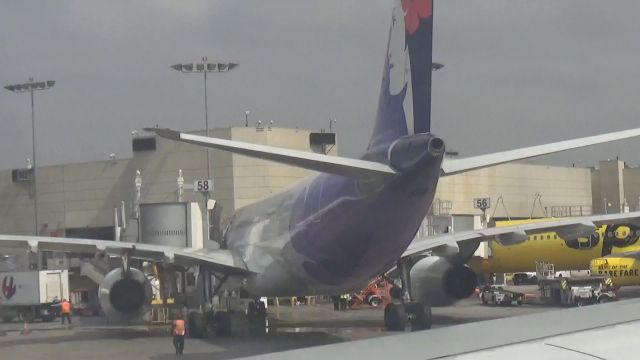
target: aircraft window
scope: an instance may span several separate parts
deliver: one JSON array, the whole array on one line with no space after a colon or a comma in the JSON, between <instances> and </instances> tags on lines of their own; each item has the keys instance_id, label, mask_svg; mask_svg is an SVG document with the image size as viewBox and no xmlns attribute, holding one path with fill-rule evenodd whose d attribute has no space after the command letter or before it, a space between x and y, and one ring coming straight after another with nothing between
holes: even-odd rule
<instances>
[{"instance_id":1,"label":"aircraft window","mask_svg":"<svg viewBox=\"0 0 640 360\"><path fill-rule=\"evenodd\" d=\"M536 240L537 240L537 236L534 236L533 239Z\"/></svg>"},{"instance_id":2,"label":"aircraft window","mask_svg":"<svg viewBox=\"0 0 640 360\"><path fill-rule=\"evenodd\" d=\"M547 240L550 240L551 239L551 235L547 235Z\"/></svg>"}]
</instances>

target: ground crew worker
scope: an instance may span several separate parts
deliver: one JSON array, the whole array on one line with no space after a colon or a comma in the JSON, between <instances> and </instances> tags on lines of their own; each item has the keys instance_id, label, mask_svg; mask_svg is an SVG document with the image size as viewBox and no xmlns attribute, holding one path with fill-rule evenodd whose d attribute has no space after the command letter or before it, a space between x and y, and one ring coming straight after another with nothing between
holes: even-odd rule
<instances>
[{"instance_id":1,"label":"ground crew worker","mask_svg":"<svg viewBox=\"0 0 640 360\"><path fill-rule=\"evenodd\" d=\"M342 294L340 297L340 310L346 310L348 302L349 294Z\"/></svg>"},{"instance_id":2,"label":"ground crew worker","mask_svg":"<svg viewBox=\"0 0 640 360\"><path fill-rule=\"evenodd\" d=\"M67 319L69 324L71 324L71 316L70 318L72 308L71 304L67 299L63 299L63 300L60 305L61 322L64 326L65 322L65 318Z\"/></svg>"},{"instance_id":3,"label":"ground crew worker","mask_svg":"<svg viewBox=\"0 0 640 360\"><path fill-rule=\"evenodd\" d=\"M184 338L186 331L185 322L182 315L178 315L174 321L172 327L173 342L175 349L177 355L182 355L184 348Z\"/></svg>"}]
</instances>

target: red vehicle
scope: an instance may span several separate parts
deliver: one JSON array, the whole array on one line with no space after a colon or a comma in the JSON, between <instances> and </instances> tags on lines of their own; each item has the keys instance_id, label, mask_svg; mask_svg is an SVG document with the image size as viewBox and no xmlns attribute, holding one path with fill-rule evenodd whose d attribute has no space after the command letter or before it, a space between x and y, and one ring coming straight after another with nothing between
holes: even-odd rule
<instances>
[{"instance_id":1,"label":"red vehicle","mask_svg":"<svg viewBox=\"0 0 640 360\"><path fill-rule=\"evenodd\" d=\"M367 287L359 293L350 295L349 306L351 308L358 308L364 304L367 304L371 306L376 307L383 305L383 307L387 304L391 302L391 298L389 294L389 291L393 285L386 277L381 276L370 281Z\"/></svg>"}]
</instances>

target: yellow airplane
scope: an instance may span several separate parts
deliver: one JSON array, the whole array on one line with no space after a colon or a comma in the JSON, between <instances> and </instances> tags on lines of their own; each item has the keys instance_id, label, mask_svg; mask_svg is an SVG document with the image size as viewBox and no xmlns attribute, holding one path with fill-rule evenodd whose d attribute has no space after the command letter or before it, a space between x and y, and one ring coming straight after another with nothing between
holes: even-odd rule
<instances>
[{"instance_id":1,"label":"yellow airplane","mask_svg":"<svg viewBox=\"0 0 640 360\"><path fill-rule=\"evenodd\" d=\"M468 264L478 274L531 272L535 271L536 262L542 261L553 264L557 270L579 270L590 269L592 275L609 275L612 279L615 286L634 285L640 284L640 260L636 262L634 255L640 253L640 227L628 224L602 225L590 236L574 239L564 239L554 232L541 233L527 236L526 241L509 245L503 244L497 239L488 242L490 252L487 258L476 256L472 257ZM496 226L507 226L547 220L547 219L496 222Z\"/></svg>"}]
</instances>

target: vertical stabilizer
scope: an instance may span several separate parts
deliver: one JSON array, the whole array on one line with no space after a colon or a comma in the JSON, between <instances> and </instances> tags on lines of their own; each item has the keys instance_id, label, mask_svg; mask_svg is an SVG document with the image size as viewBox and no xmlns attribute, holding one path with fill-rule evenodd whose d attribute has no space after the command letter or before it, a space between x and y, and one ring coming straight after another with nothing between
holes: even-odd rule
<instances>
[{"instance_id":1,"label":"vertical stabilizer","mask_svg":"<svg viewBox=\"0 0 640 360\"><path fill-rule=\"evenodd\" d=\"M393 11L391 25L381 87L376 121L369 149L385 146L402 136L410 134L430 132L432 51L433 15L433 5L432 0L398 0Z\"/></svg>"}]
</instances>

